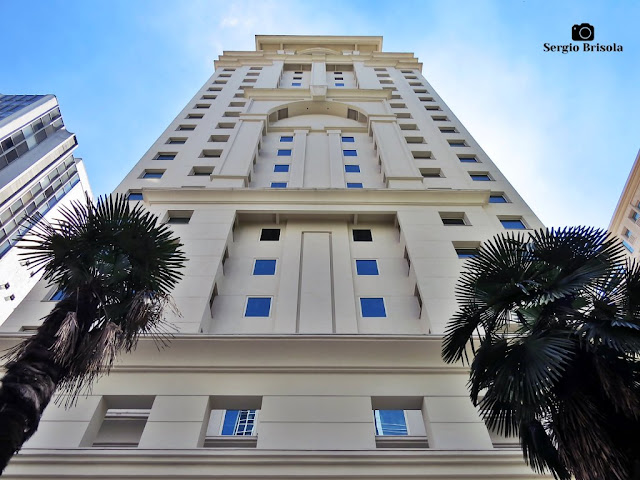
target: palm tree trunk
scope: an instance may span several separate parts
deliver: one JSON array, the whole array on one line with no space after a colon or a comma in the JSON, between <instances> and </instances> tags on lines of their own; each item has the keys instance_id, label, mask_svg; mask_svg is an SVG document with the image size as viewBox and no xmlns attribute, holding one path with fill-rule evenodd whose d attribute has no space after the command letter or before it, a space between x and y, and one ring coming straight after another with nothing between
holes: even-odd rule
<instances>
[{"instance_id":1,"label":"palm tree trunk","mask_svg":"<svg viewBox=\"0 0 640 480\"><path fill-rule=\"evenodd\" d=\"M68 312L77 312L79 318L93 318L87 314L91 308L95 309L95 302L91 301L87 303L75 299L81 296L60 300L53 310L44 320L37 332L23 343L23 348L16 358L6 365L6 372L1 381L0 394L0 476L11 458L36 431L44 410L52 399L57 387L67 374L69 370L53 358L56 353L53 347L58 331Z\"/></svg>"}]
</instances>

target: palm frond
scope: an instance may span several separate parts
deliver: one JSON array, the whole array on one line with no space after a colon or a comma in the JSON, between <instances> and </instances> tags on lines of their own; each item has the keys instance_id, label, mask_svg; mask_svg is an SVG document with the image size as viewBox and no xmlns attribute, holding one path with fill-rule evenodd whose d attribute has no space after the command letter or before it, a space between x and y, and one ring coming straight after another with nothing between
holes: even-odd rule
<instances>
[{"instance_id":1,"label":"palm frond","mask_svg":"<svg viewBox=\"0 0 640 480\"><path fill-rule=\"evenodd\" d=\"M534 471L540 474L544 474L549 470L556 480L570 480L572 475L568 472L560 458L557 450L542 424L539 420L530 420L519 425L519 436L524 458L526 463L531 466Z\"/></svg>"}]
</instances>

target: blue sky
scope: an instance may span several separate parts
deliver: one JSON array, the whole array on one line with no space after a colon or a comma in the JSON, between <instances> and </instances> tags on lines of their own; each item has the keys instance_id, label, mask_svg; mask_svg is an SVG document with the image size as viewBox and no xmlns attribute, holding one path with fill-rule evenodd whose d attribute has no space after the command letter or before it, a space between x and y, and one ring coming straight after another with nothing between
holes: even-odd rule
<instances>
[{"instance_id":1,"label":"blue sky","mask_svg":"<svg viewBox=\"0 0 640 480\"><path fill-rule=\"evenodd\" d=\"M4 20L0 35L3 62L0 66L0 93L54 93L58 98L67 128L78 135L78 156L84 157L94 194L110 193L212 73L214 59L225 50L254 50L254 34L324 34L383 35L385 51L413 51L424 64L423 74L547 226L587 224L606 228L640 145L637 115L640 109L640 39L637 33L640 1L566 1L329 1L316 2L260 1L77 1L35 0L31 2L0 0ZM624 52L561 53L544 52L543 43L570 44L572 25L587 21L595 27L595 43L623 45Z\"/></svg>"}]
</instances>

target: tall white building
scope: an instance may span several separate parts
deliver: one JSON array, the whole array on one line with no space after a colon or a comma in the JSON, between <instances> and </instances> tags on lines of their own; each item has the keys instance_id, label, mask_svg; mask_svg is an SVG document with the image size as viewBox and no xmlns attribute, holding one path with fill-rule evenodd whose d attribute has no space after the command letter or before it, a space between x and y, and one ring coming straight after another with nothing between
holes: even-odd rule
<instances>
[{"instance_id":1,"label":"tall white building","mask_svg":"<svg viewBox=\"0 0 640 480\"><path fill-rule=\"evenodd\" d=\"M525 464L513 441L490 434L468 397L466 367L444 364L440 357L443 332L456 307L454 287L464 262L483 241L507 229L539 228L542 224L422 75L422 64L410 53L382 52L382 37L324 36L256 36L256 51L226 51L215 63L215 72L116 189L163 218L181 238L189 261L174 297L183 316L170 319L179 331L169 348L160 351L146 339L70 411L50 405L36 434L6 470L7 478L41 478L43 473L58 478L382 479L539 479ZM2 346L16 341L50 309L54 288L40 283L2 328Z\"/></svg>"},{"instance_id":2,"label":"tall white building","mask_svg":"<svg viewBox=\"0 0 640 480\"><path fill-rule=\"evenodd\" d=\"M629 175L609 225L609 230L621 240L624 247L625 247L627 256L636 260L640 259L640 242L638 239L640 235L640 151L639 151L633 164Z\"/></svg>"},{"instance_id":3,"label":"tall white building","mask_svg":"<svg viewBox=\"0 0 640 480\"><path fill-rule=\"evenodd\" d=\"M33 273L20 262L19 249L14 248L20 237L30 226L27 216L31 216L31 222L38 213L48 222L55 217L60 206L85 197L85 192L92 194L81 158L74 158L73 153L77 146L76 135L66 130L56 97L52 95L0 95L0 324L6 319L36 283L41 275Z\"/></svg>"}]
</instances>

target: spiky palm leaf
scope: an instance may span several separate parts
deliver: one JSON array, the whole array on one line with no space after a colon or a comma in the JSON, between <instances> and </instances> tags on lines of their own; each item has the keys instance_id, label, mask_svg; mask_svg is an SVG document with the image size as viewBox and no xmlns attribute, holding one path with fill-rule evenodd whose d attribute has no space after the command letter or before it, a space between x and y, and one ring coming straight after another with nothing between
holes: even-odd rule
<instances>
[{"instance_id":1,"label":"spiky palm leaf","mask_svg":"<svg viewBox=\"0 0 640 480\"><path fill-rule=\"evenodd\" d=\"M603 230L584 227L541 230L526 235L509 233L497 236L482 246L478 255L467 261L456 290L460 307L447 328L443 344L443 357L446 362L467 361L468 348L475 355L470 364L470 395L489 427L505 435L519 434L525 460L538 472L550 471L556 478L568 479L573 475L580 480L612 479L617 480L633 478L633 460L640 457L640 442L631 440L629 431L640 427L640 267L634 263L625 263L621 243Z\"/></svg>"},{"instance_id":2,"label":"spiky palm leaf","mask_svg":"<svg viewBox=\"0 0 640 480\"><path fill-rule=\"evenodd\" d=\"M162 344L170 334L169 325L165 324L163 312L166 307L173 308L170 292L182 275L180 271L186 260L179 243L166 225L159 224L157 217L138 204L132 207L124 196L108 197L98 199L96 205L87 199L86 203L76 202L60 210L61 218L53 223L40 222L20 247L27 249L23 255L32 267L43 271L43 279L65 291L65 296L45 318L37 332L8 353L5 375L0 390L0 473L9 459L36 430L42 413L56 390L66 394L68 405L100 375L108 373L119 353L134 350L140 335L150 335Z\"/></svg>"}]
</instances>

